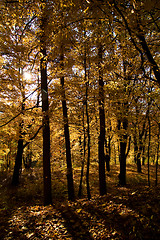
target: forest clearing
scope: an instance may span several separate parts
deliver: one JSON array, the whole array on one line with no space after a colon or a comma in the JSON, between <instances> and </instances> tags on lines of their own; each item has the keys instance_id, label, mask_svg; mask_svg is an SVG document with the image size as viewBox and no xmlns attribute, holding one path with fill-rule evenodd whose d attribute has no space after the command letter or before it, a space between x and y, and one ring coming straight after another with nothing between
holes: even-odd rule
<instances>
[{"instance_id":1,"label":"forest clearing","mask_svg":"<svg viewBox=\"0 0 160 240\"><path fill-rule=\"evenodd\" d=\"M83 195L80 200L78 198L73 202L67 200L66 184L66 178L63 168L52 173L52 187L53 205L43 207L43 191L41 187L43 180L42 175L37 168L23 172L21 179L21 183L17 189L10 186L10 175L1 177L1 181L0 196L1 200L0 207L0 239L8 240L9 239L61 239L76 240L80 239L85 240L100 239L136 239L151 239L155 240L160 238L160 186L155 187L155 166L151 165L151 186L148 188L147 179L147 166L143 166L143 173L140 174L135 171L135 166L131 165L127 165L127 185L123 187L118 186L118 175L119 169L118 165L111 165L111 171L107 175L107 194L104 196L99 196L98 175L98 169L96 165L91 166L90 180L92 197L89 201L86 196L86 184L83 185ZM76 190L78 189L80 174L80 169L76 169L74 173L74 179L76 186ZM158 176L160 179L160 172Z\"/></svg>"}]
</instances>

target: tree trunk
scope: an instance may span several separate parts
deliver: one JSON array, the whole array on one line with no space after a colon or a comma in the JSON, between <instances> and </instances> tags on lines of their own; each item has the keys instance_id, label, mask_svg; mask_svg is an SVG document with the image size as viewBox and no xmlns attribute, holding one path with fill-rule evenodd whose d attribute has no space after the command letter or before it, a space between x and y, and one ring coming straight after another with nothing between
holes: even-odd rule
<instances>
[{"instance_id":1,"label":"tree trunk","mask_svg":"<svg viewBox=\"0 0 160 240\"><path fill-rule=\"evenodd\" d=\"M124 135L121 134L120 137L120 152L119 156L120 166L119 183L120 186L125 186L126 184L126 155L127 139L127 133L122 134ZM126 132L128 126L128 122L127 119L124 119L122 123L121 122L119 119L118 123L118 130L122 129L121 128L121 123L123 128Z\"/></svg>"},{"instance_id":2,"label":"tree trunk","mask_svg":"<svg viewBox=\"0 0 160 240\"><path fill-rule=\"evenodd\" d=\"M138 149L138 144L136 150L137 150L136 159L135 158L137 165L137 172L140 173L142 172L141 159L141 155L143 148L143 140L142 140L145 133L145 139L146 137L146 132L145 128L146 124L146 121L144 121L142 130L143 131L139 132L139 147ZM146 119L147 119L149 112L147 109L146 115Z\"/></svg>"},{"instance_id":3,"label":"tree trunk","mask_svg":"<svg viewBox=\"0 0 160 240\"><path fill-rule=\"evenodd\" d=\"M68 200L69 200L73 201L75 197L74 194L74 185L73 180L72 165L71 156L70 139L69 129L68 118L67 109L66 100L64 84L64 76L62 76L60 80L62 89L62 104L63 114L64 130L65 140L66 150L66 154L67 170L67 174L68 192ZM63 63L64 57L63 50L63 46L61 46L61 68L63 72L64 67Z\"/></svg>"},{"instance_id":4,"label":"tree trunk","mask_svg":"<svg viewBox=\"0 0 160 240\"><path fill-rule=\"evenodd\" d=\"M68 192L68 199L70 200L74 200L74 191L73 178L72 167L71 156L70 141L69 128L68 119L67 110L65 94L64 83L64 77L61 77L62 95L62 104L63 112L64 130L65 140L66 150L66 154L67 170L67 174Z\"/></svg>"},{"instance_id":5,"label":"tree trunk","mask_svg":"<svg viewBox=\"0 0 160 240\"><path fill-rule=\"evenodd\" d=\"M19 183L19 178L21 171L22 164L23 148L23 139L21 134L18 141L18 146L17 153L15 161L14 172L13 171L12 184L13 186L17 186Z\"/></svg>"},{"instance_id":6,"label":"tree trunk","mask_svg":"<svg viewBox=\"0 0 160 240\"><path fill-rule=\"evenodd\" d=\"M108 139L108 143L106 139L105 140L105 146L106 150L105 159L106 169L109 173L110 169L110 162L111 148L111 138L109 135Z\"/></svg>"},{"instance_id":7,"label":"tree trunk","mask_svg":"<svg viewBox=\"0 0 160 240\"><path fill-rule=\"evenodd\" d=\"M82 194L82 185L84 173L84 166L85 160L85 156L86 148L85 150L86 143L85 134L84 119L84 107L83 109L83 133L84 137L83 144L83 154L81 149L81 153L82 162L81 171L80 182L79 186L78 197L80 198ZM80 147L82 143L81 140L81 136L80 138Z\"/></svg>"},{"instance_id":8,"label":"tree trunk","mask_svg":"<svg viewBox=\"0 0 160 240\"><path fill-rule=\"evenodd\" d=\"M90 159L90 128L89 121L88 108L87 101L86 104L86 108L87 124L87 130L88 144L87 143L88 149L87 164L86 180L87 188L87 195L88 199L91 199L91 196L89 182L89 175Z\"/></svg>"},{"instance_id":9,"label":"tree trunk","mask_svg":"<svg viewBox=\"0 0 160 240\"><path fill-rule=\"evenodd\" d=\"M41 84L42 104L42 108L43 118L42 122L43 128L43 173L44 193L44 205L47 205L52 204L52 199L51 182L51 178L50 157L50 135L49 114L49 110L48 93L47 76L46 49L46 38L47 38L46 34L47 22L48 20L45 12L43 12L41 20L41 28L42 34L40 39L41 49L41 53L42 57L40 61Z\"/></svg>"},{"instance_id":10,"label":"tree trunk","mask_svg":"<svg viewBox=\"0 0 160 240\"><path fill-rule=\"evenodd\" d=\"M134 139L134 162L137 163L137 160L138 148L136 137Z\"/></svg>"},{"instance_id":11,"label":"tree trunk","mask_svg":"<svg viewBox=\"0 0 160 240\"><path fill-rule=\"evenodd\" d=\"M90 158L90 128L89 121L88 106L87 100L88 98L88 88L89 82L87 82L86 85L86 109L87 125L87 132L88 144L87 142L88 149L87 164L86 180L87 188L87 195L88 199L91 199L91 196L89 182L89 174Z\"/></svg>"},{"instance_id":12,"label":"tree trunk","mask_svg":"<svg viewBox=\"0 0 160 240\"><path fill-rule=\"evenodd\" d=\"M139 39L141 45L145 53L150 64L152 68L156 79L158 84L159 84L160 87L160 71L158 66L155 60L154 59L152 54L149 48L144 35L140 33L142 32L141 31L139 28L139 34L138 32L137 36Z\"/></svg>"},{"instance_id":13,"label":"tree trunk","mask_svg":"<svg viewBox=\"0 0 160 240\"><path fill-rule=\"evenodd\" d=\"M23 142L23 125L24 123L22 118L20 125L19 123L20 130L19 131L19 136L18 145L17 154L16 156L14 170L12 180L12 185L17 186L19 183L19 178L21 171L22 165L23 149L24 149ZM22 93L22 114L25 108L25 93L23 88ZM24 87L23 84L22 82L22 88L23 86Z\"/></svg>"},{"instance_id":14,"label":"tree trunk","mask_svg":"<svg viewBox=\"0 0 160 240\"><path fill-rule=\"evenodd\" d=\"M88 138L87 146L88 150L87 161L87 165L86 178L87 192L87 196L90 201L91 197L89 182L89 175L90 159L90 125L89 121L88 104L88 95L89 79L89 73L88 76L88 81L87 78L87 67L86 63L87 65L86 54L87 54L86 49L86 42L84 42L84 79L86 88L85 99L86 112L87 124L87 140ZM84 29L84 39L86 36L86 32Z\"/></svg>"},{"instance_id":15,"label":"tree trunk","mask_svg":"<svg viewBox=\"0 0 160 240\"><path fill-rule=\"evenodd\" d=\"M99 110L100 128L100 132L98 145L99 145L98 151L99 161L99 181L100 195L102 195L106 194L106 186L105 167L105 156L104 152L105 134L105 120L104 101L104 87L103 76L102 65L101 67L102 61L102 56L103 48L101 44L98 47L98 55L99 61L98 65L99 71Z\"/></svg>"},{"instance_id":16,"label":"tree trunk","mask_svg":"<svg viewBox=\"0 0 160 240\"><path fill-rule=\"evenodd\" d=\"M139 150L139 152L138 152L136 161L137 165L137 172L140 173L142 172L141 165L141 153L142 149L141 148L143 147L140 147Z\"/></svg>"},{"instance_id":17,"label":"tree trunk","mask_svg":"<svg viewBox=\"0 0 160 240\"><path fill-rule=\"evenodd\" d=\"M149 133L148 146L148 185L150 188L150 149L151 135L151 128L150 119L148 115L148 121L149 129Z\"/></svg>"},{"instance_id":18,"label":"tree trunk","mask_svg":"<svg viewBox=\"0 0 160 240\"><path fill-rule=\"evenodd\" d=\"M144 167L145 163L145 146L143 144L142 155L142 164Z\"/></svg>"},{"instance_id":19,"label":"tree trunk","mask_svg":"<svg viewBox=\"0 0 160 240\"><path fill-rule=\"evenodd\" d=\"M157 186L158 182L158 167L159 153L159 133L158 136L158 140L157 151L156 164L156 175L155 186ZM160 123L159 125L159 132L160 130Z\"/></svg>"}]
</instances>

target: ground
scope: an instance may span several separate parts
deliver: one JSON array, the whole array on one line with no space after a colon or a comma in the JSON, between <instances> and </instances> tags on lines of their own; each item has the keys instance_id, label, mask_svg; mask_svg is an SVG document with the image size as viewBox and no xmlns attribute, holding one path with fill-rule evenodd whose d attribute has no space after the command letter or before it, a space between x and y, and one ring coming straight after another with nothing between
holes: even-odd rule
<instances>
[{"instance_id":1,"label":"ground","mask_svg":"<svg viewBox=\"0 0 160 240\"><path fill-rule=\"evenodd\" d=\"M160 184L155 188L155 166L151 166L150 171L150 179L151 183L149 188L147 182L147 166L144 166L141 174L138 174L134 165L127 165L127 185L123 187L118 186L118 173L119 169L117 165L111 166L111 172L106 176L107 184L107 194L100 197L98 187L98 166L91 166L90 181L91 192L92 196L91 200L87 200L86 195L86 188L85 184L83 185L84 191L81 199L77 199L73 202L67 201L66 180L64 168L54 171L52 168L53 198L53 205L43 207L42 188L42 176L41 171L37 168L22 172L21 181L19 187L14 188L10 186L11 173L1 173L0 201L0 239L8 240L9 239L36 239L60 239L77 240L82 239L86 240L103 239L124 239L129 240L136 239L160 239ZM80 173L80 169L76 168L74 172L75 191L78 191Z\"/></svg>"}]
</instances>

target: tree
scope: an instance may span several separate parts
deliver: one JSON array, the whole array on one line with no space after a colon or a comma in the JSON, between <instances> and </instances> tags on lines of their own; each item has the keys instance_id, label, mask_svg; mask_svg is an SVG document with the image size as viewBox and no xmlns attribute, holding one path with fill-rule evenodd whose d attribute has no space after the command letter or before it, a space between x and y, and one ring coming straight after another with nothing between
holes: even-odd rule
<instances>
[{"instance_id":1,"label":"tree","mask_svg":"<svg viewBox=\"0 0 160 240\"><path fill-rule=\"evenodd\" d=\"M106 187L105 170L105 156L104 152L105 136L105 120L104 101L104 90L103 71L102 67L103 59L103 47L101 42L99 40L98 45L98 62L99 80L99 112L100 128L100 132L98 144L99 165L99 179L100 195L102 195L106 194ZM99 34L98 36L100 40L101 38L102 33L101 30L101 24L100 19L98 24L99 26Z\"/></svg>"},{"instance_id":2,"label":"tree","mask_svg":"<svg viewBox=\"0 0 160 240\"><path fill-rule=\"evenodd\" d=\"M46 33L48 22L47 5L47 1L43 1L41 2L45 5L43 6L42 7L42 16L40 20L41 22L40 27L41 31L40 42L40 48L41 58L40 63L41 83L42 104L43 121L42 119L43 129L43 166L44 196L44 205L47 205L52 204L51 182L51 178L50 159L50 135L49 114L49 108L48 95L47 74L47 64L46 60L47 56L46 49L46 41L47 37Z\"/></svg>"},{"instance_id":3,"label":"tree","mask_svg":"<svg viewBox=\"0 0 160 240\"><path fill-rule=\"evenodd\" d=\"M74 192L73 174L72 169L71 153L70 142L69 126L68 119L67 108L65 91L64 80L63 72L64 70L64 54L63 43L64 45L63 38L63 31L61 34L61 38L60 55L60 60L62 76L60 79L61 86L62 100L63 117L64 127L64 131L66 150L66 155L67 171L67 175L68 193L68 199L73 201L75 197ZM63 20L63 15L62 18Z\"/></svg>"},{"instance_id":4,"label":"tree","mask_svg":"<svg viewBox=\"0 0 160 240\"><path fill-rule=\"evenodd\" d=\"M87 52L86 47L86 41L85 39L84 46L84 79L86 87L85 102L86 111L87 125L87 136L88 140L87 145L88 149L87 164L86 180L87 188L87 194L89 201L91 197L90 189L89 180L89 175L90 159L90 123L88 109L88 95L89 79L89 73L87 77L87 64L86 59L87 61L86 56ZM86 36L86 32L84 29L84 39ZM88 76L88 81L87 79Z\"/></svg>"},{"instance_id":5,"label":"tree","mask_svg":"<svg viewBox=\"0 0 160 240\"><path fill-rule=\"evenodd\" d=\"M154 57L156 54L157 49L155 47L155 52L151 53L150 49L146 40L149 37L151 29L153 28L153 34L150 36L154 38L154 37L157 31L159 31L159 28L157 23L158 19L157 17L158 11L156 7L156 1L152 1L151 9L149 6L149 12L147 2L142 3L144 4L135 3L131 3L129 7L133 9L129 11L129 10L126 6L124 11L124 13L120 5L114 0L113 2L116 10L119 15L121 16L124 23L125 27L129 34L131 39L131 41L135 48L139 53L141 57L141 67L145 76L146 76L145 72L144 63L144 53L147 58L149 63L149 64L153 71L156 80L158 85L160 85L160 72L159 67ZM139 42L141 45L142 49L138 47L138 42L136 38L138 38ZM147 27L144 27L143 19L149 23L144 25ZM151 27L147 30L148 25ZM124 5L122 3L121 5L125 6L125 2ZM151 17L147 19L148 15L149 16ZM156 40L158 41L158 37Z\"/></svg>"},{"instance_id":6,"label":"tree","mask_svg":"<svg viewBox=\"0 0 160 240\"><path fill-rule=\"evenodd\" d=\"M12 185L13 185L17 186L19 183L19 177L21 172L22 166L23 151L24 145L23 147L24 141L23 124L24 124L23 119L22 119L19 124L19 133L18 146L15 162L14 170L12 180ZM22 95L23 100L22 103L22 113L24 112L25 108L25 99L24 90L23 88Z\"/></svg>"}]
</instances>

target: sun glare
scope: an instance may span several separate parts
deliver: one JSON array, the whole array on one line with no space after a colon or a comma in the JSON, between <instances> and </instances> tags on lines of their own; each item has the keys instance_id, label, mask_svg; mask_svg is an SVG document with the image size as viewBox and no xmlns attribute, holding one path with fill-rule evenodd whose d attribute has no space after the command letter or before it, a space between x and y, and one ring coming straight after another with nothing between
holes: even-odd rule
<instances>
[{"instance_id":1,"label":"sun glare","mask_svg":"<svg viewBox=\"0 0 160 240\"><path fill-rule=\"evenodd\" d=\"M31 75L29 72L25 72L24 74L24 78L27 80L30 80L32 76Z\"/></svg>"}]
</instances>

